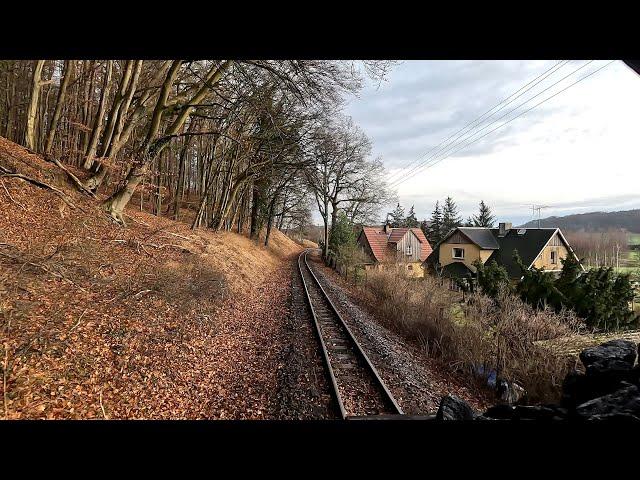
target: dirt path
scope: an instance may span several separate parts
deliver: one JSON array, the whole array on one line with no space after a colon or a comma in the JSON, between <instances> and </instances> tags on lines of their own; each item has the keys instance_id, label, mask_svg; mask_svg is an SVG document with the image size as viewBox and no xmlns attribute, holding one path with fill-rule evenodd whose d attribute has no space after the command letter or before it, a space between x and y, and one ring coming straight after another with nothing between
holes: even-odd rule
<instances>
[{"instance_id":1,"label":"dirt path","mask_svg":"<svg viewBox=\"0 0 640 480\"><path fill-rule=\"evenodd\" d=\"M358 305L354 295L350 291L342 278L333 270L323 265L318 256L314 255L309 263L344 318L400 405L407 414L418 415L427 415L436 413L442 395L453 394L459 396L477 410L482 410L488 406L491 400L476 386L467 383L434 359L426 357L425 353L405 340L398 334L380 325L374 317Z\"/></svg>"}]
</instances>

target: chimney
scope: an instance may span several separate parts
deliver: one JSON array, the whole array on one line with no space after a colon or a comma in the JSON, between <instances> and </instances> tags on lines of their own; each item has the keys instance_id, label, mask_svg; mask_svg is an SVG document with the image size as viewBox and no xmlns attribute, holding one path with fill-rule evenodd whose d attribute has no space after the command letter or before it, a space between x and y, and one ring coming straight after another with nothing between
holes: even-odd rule
<instances>
[{"instance_id":1,"label":"chimney","mask_svg":"<svg viewBox=\"0 0 640 480\"><path fill-rule=\"evenodd\" d=\"M389 217L391 214L389 211L386 215L384 228L383 229L385 233L385 234L389 235L392 231L393 229L390 224L389 219Z\"/></svg>"},{"instance_id":2,"label":"chimney","mask_svg":"<svg viewBox=\"0 0 640 480\"><path fill-rule=\"evenodd\" d=\"M499 223L499 232L497 236L502 237L506 236L509 231L512 227L512 223L510 222L503 222Z\"/></svg>"}]
</instances>

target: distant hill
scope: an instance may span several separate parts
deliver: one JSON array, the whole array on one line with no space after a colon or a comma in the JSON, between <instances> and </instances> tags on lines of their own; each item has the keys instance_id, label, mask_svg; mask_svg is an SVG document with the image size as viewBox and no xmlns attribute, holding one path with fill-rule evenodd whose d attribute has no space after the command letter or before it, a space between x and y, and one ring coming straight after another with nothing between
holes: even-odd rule
<instances>
[{"instance_id":1,"label":"distant hill","mask_svg":"<svg viewBox=\"0 0 640 480\"><path fill-rule=\"evenodd\" d=\"M546 218L540 220L540 227L558 227L564 230L574 230L599 231L622 228L635 233L640 233L640 209L633 210L610 212L595 212L580 214L576 214L558 217L553 216ZM533 220L521 226L524 227L534 228L538 226L538 220Z\"/></svg>"}]
</instances>

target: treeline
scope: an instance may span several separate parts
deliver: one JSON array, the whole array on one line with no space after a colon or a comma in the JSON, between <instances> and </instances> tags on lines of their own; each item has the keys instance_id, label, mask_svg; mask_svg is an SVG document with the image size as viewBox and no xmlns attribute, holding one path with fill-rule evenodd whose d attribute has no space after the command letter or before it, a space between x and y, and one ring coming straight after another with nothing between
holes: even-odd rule
<instances>
[{"instance_id":1,"label":"treeline","mask_svg":"<svg viewBox=\"0 0 640 480\"><path fill-rule=\"evenodd\" d=\"M64 168L63 163L86 172L75 185L87 195L97 195L105 211L116 221L125 225L125 207L135 198L142 209L190 222L193 228L205 226L218 230L248 231L253 238L266 229L266 240L272 227L302 231L311 219L311 210L316 202L325 222L325 239L340 210L353 220L369 218L388 193L381 179L382 162L370 159L370 143L364 134L340 112L344 97L359 91L366 77L381 79L391 62L224 60L40 60L34 61L0 61L0 135L21 144Z\"/></svg>"},{"instance_id":2,"label":"treeline","mask_svg":"<svg viewBox=\"0 0 640 480\"><path fill-rule=\"evenodd\" d=\"M587 267L599 267L604 266L619 267L621 261L629 251L628 238L628 233L619 229L609 229L611 230L597 232L577 231L563 231L565 236L578 256L583 260Z\"/></svg>"},{"instance_id":3,"label":"treeline","mask_svg":"<svg viewBox=\"0 0 640 480\"><path fill-rule=\"evenodd\" d=\"M427 239L434 245L441 241L449 231L460 226L477 227L483 227L492 228L495 222L495 219L490 208L481 200L479 207L478 214L470 217L464 223L458 212L458 208L454 201L451 197L447 197L443 203L442 209L437 201L431 218L427 232Z\"/></svg>"},{"instance_id":4,"label":"treeline","mask_svg":"<svg viewBox=\"0 0 640 480\"><path fill-rule=\"evenodd\" d=\"M399 202L393 211L388 214L387 221L392 227L407 227L409 228L420 227L432 246L434 246L444 238L448 232L457 227L463 226L478 227L486 227L490 228L494 226L495 218L490 208L482 200L479 204L478 214L468 217L464 223L459 213L458 208L452 197L448 196L441 205L439 201L436 202L434 210L429 220L418 221L415 214L413 204L406 216L404 208Z\"/></svg>"}]
</instances>

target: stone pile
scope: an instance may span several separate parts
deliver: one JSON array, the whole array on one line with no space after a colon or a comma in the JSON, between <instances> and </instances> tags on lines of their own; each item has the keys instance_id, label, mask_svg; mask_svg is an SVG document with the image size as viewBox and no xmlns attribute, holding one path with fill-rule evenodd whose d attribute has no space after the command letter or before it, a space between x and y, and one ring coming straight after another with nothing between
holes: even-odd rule
<instances>
[{"instance_id":1,"label":"stone pile","mask_svg":"<svg viewBox=\"0 0 640 480\"><path fill-rule=\"evenodd\" d=\"M574 371L568 374L563 383L560 404L538 405L495 405L480 415L474 412L468 404L454 396L445 396L441 401L436 420L588 420L616 420L640 422L640 365L636 365L636 360L640 346L628 340L612 340L595 347L587 348L581 352L580 359L585 368L585 373Z\"/></svg>"}]
</instances>

